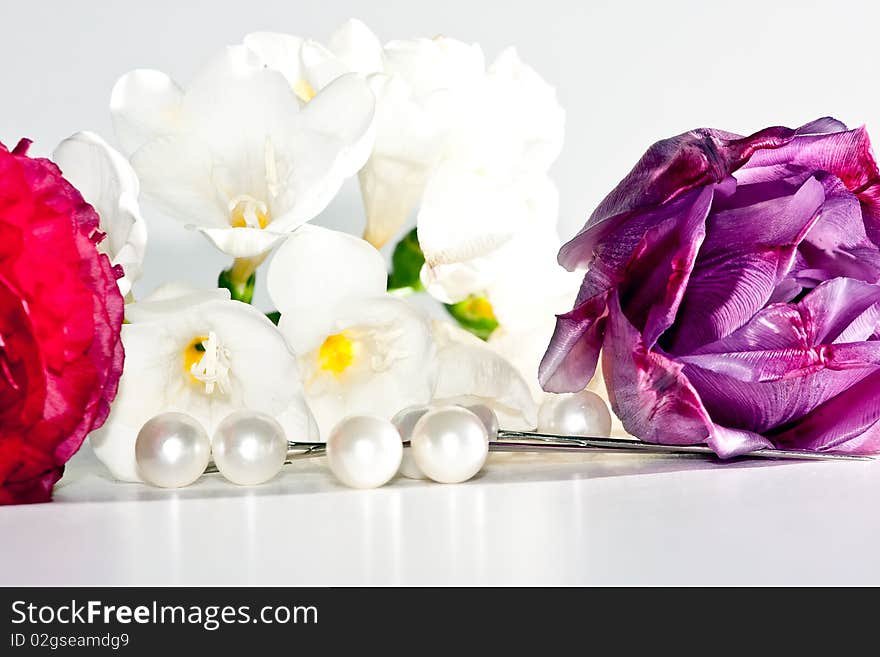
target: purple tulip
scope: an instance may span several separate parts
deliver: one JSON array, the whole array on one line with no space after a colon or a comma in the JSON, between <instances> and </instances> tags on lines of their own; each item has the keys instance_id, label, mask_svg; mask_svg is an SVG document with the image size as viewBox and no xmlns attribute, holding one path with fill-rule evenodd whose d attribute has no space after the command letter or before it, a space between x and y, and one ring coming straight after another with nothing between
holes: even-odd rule
<instances>
[{"instance_id":1,"label":"purple tulip","mask_svg":"<svg viewBox=\"0 0 880 657\"><path fill-rule=\"evenodd\" d=\"M560 316L539 373L545 390L560 392L581 390L593 376L601 349L605 379L612 407L630 433L648 442L675 444L707 443L723 458L767 446L862 453L880 451L880 174L865 129L849 130L835 119L823 118L795 130L774 126L747 137L715 130L696 130L653 144L626 178L601 202L582 231L560 249L559 262L567 268L589 267L572 311Z\"/></svg>"}]
</instances>

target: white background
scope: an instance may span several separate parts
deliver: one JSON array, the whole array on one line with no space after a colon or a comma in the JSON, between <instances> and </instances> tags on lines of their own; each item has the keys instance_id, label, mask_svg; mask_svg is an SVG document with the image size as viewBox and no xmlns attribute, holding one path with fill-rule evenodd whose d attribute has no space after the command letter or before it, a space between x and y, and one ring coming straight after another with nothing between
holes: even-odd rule
<instances>
[{"instance_id":1,"label":"white background","mask_svg":"<svg viewBox=\"0 0 880 657\"><path fill-rule=\"evenodd\" d=\"M504 1L426 0L216 0L210 1L0 0L0 141L11 147L21 135L33 138L35 154L48 154L59 140L80 129L93 130L115 143L107 105L114 80L132 68L160 68L185 86L200 66L224 45L236 43L250 30L275 30L324 40L345 19L358 16L383 40L440 34L482 44L488 59L508 45L515 45L523 58L556 87L567 114L566 145L552 172L561 192L560 236L567 238L577 230L593 208L654 140L706 125L749 134L771 124L795 126L822 115L834 115L850 125L880 125L880 77L878 73L880 10L874 2L672 1L657 2L556 0ZM142 295L171 277L211 286L227 260L199 236L144 208L151 230L145 275L135 291ZM359 233L365 221L356 184L353 180L317 222ZM262 291L257 302L267 305Z\"/></svg>"},{"instance_id":2,"label":"white background","mask_svg":"<svg viewBox=\"0 0 880 657\"><path fill-rule=\"evenodd\" d=\"M0 508L0 544L0 584L303 584L868 583L880 583L876 546L880 538L880 463L709 464L687 459L596 456L592 458L496 457L477 479L457 487L399 480L377 491L352 491L334 482L320 462L297 463L266 486L242 489L210 476L179 492L113 482L84 449L71 464L51 505ZM113 140L106 105L116 77L135 67L161 68L185 84L206 58L251 30L268 29L323 38L350 15L364 19L384 40L441 34L482 43L489 58L511 43L553 85L568 112L567 143L553 173L561 191L561 234L567 238L652 141L696 127L711 126L746 133L774 124L796 125L829 113L852 125L878 123L878 8L870 2L581 2L557 0L487 3L474 0L292 1L231 0L207 2L152 0L139 2L0 0L0 139L11 147L21 135L35 139L35 154L47 154L62 137L86 128ZM140 295L171 277L211 286L225 261L201 237L147 211L152 233ZM364 219L356 186L351 183L318 222L359 232Z\"/></svg>"}]
</instances>

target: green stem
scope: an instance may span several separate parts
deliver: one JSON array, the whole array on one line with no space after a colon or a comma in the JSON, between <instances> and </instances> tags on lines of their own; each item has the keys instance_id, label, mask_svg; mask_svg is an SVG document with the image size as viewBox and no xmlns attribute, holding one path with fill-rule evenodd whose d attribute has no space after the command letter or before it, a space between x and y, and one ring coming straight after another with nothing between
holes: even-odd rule
<instances>
[{"instance_id":1,"label":"green stem","mask_svg":"<svg viewBox=\"0 0 880 657\"><path fill-rule=\"evenodd\" d=\"M268 254L263 254L255 257L243 258L236 258L231 267L222 271L218 278L218 287L225 288L230 291L232 299L250 304L252 302L256 278L256 270L265 259Z\"/></svg>"}]
</instances>

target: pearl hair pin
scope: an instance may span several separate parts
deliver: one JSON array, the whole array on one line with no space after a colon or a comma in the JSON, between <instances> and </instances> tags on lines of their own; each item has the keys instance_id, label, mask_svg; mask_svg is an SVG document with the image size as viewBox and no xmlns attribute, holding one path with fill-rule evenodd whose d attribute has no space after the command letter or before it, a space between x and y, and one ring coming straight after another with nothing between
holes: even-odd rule
<instances>
[{"instance_id":1,"label":"pearl hair pin","mask_svg":"<svg viewBox=\"0 0 880 657\"><path fill-rule=\"evenodd\" d=\"M443 483L460 483L474 477L484 465L489 452L633 452L718 458L707 445L667 445L607 437L611 420L605 403L590 391L554 398L540 409L538 431L514 431L500 429L494 411L482 404L410 407L398 413L391 421L373 416L351 416L338 423L325 442L287 442L283 429L270 415L245 410L234 412L219 424L212 440L194 418L181 413L163 413L149 420L138 434L135 449L138 471L148 484L169 488L190 485L204 473L218 472L232 482L243 486L264 483L278 474L285 463L317 456L327 456L329 468L342 483L353 488L374 488L384 485L398 473L412 479L430 479ZM873 460L865 456L800 450L764 449L747 453L739 457L804 460Z\"/></svg>"}]
</instances>

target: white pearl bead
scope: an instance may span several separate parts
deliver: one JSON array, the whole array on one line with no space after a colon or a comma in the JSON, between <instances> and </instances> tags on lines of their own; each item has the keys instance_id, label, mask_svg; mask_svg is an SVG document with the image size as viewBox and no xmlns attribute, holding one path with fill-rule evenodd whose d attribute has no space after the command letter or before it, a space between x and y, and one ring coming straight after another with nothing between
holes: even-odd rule
<instances>
[{"instance_id":1,"label":"white pearl bead","mask_svg":"<svg viewBox=\"0 0 880 657\"><path fill-rule=\"evenodd\" d=\"M187 414L176 412L168 412L156 416L145 423L137 435L135 446L135 455L138 472L145 481L153 485L166 488L184 487L194 482L203 474L210 460L211 448L210 441L206 431L196 419Z\"/></svg>"},{"instance_id":2,"label":"white pearl bead","mask_svg":"<svg viewBox=\"0 0 880 657\"><path fill-rule=\"evenodd\" d=\"M395 415L391 421L395 426L400 434L402 441L409 441L414 427L417 421L426 413L430 410L430 406L412 406L402 410ZM403 476L412 479L425 479L425 476L418 467L413 457L411 448L406 448L403 451L399 472Z\"/></svg>"},{"instance_id":3,"label":"white pearl bead","mask_svg":"<svg viewBox=\"0 0 880 657\"><path fill-rule=\"evenodd\" d=\"M216 428L212 444L214 462L221 474L228 480L236 484L246 486L264 483L277 475L285 462L287 453L287 442L283 428L271 415L250 410L240 410L228 415Z\"/></svg>"},{"instance_id":4,"label":"white pearl bead","mask_svg":"<svg viewBox=\"0 0 880 657\"><path fill-rule=\"evenodd\" d=\"M477 415L483 423L487 430L489 441L496 440L500 429L498 417L492 408L484 404L474 404L472 405L461 405L465 408Z\"/></svg>"},{"instance_id":5,"label":"white pearl bead","mask_svg":"<svg viewBox=\"0 0 880 657\"><path fill-rule=\"evenodd\" d=\"M538 432L562 435L605 437L610 436L611 426L611 417L606 402L596 394L586 389L578 393L554 395L545 399L539 410Z\"/></svg>"},{"instance_id":6,"label":"white pearl bead","mask_svg":"<svg viewBox=\"0 0 880 657\"><path fill-rule=\"evenodd\" d=\"M396 474L401 462L403 450L401 435L391 421L376 416L352 416L344 419L334 427L327 440L327 456L330 469L341 482L353 488L374 488L384 485Z\"/></svg>"},{"instance_id":7,"label":"white pearl bead","mask_svg":"<svg viewBox=\"0 0 880 657\"><path fill-rule=\"evenodd\" d=\"M482 468L488 455L489 439L487 430L481 419L471 411L462 407L452 406L432 410L419 419L413 430L411 441L414 458L420 470L432 480L443 483L458 483L470 479Z\"/></svg>"}]
</instances>

